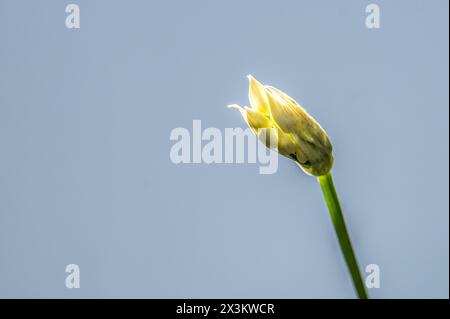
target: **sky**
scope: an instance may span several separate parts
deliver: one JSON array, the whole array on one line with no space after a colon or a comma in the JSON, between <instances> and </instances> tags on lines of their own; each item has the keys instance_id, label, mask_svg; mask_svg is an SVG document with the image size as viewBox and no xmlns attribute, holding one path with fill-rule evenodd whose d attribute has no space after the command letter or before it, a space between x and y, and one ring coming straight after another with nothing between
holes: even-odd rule
<instances>
[{"instance_id":1,"label":"sky","mask_svg":"<svg viewBox=\"0 0 450 319\"><path fill-rule=\"evenodd\" d=\"M318 183L287 158L279 157L276 174L259 175L259 163L174 164L170 157L172 129L184 128L193 133L193 120L200 120L203 129L247 128L239 113L226 107L233 103L248 105L248 73L263 83L280 88L299 102L325 128L333 145L335 160L333 176L362 273L368 264L378 264L380 271L380 288L368 289L372 298L449 298L449 126L448 1L288 1L205 1L71 1L80 7L80 28L66 28L66 2L0 0L0 298L355 298L354 291ZM380 28L370 29L366 27L366 6L372 2L380 7ZM66 288L66 265L76 264L80 271L80 288Z\"/></svg>"}]
</instances>

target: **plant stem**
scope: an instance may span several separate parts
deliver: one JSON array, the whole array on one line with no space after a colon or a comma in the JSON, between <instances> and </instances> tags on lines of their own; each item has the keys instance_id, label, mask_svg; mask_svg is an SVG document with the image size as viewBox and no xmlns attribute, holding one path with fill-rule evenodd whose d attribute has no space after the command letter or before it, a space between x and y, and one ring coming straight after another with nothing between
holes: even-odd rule
<instances>
[{"instance_id":1,"label":"plant stem","mask_svg":"<svg viewBox=\"0 0 450 319\"><path fill-rule=\"evenodd\" d=\"M353 284L360 299L368 299L368 297L359 269L358 265L347 230L337 194L335 189L331 172L317 178L320 185L336 232L342 252L353 280Z\"/></svg>"}]
</instances>

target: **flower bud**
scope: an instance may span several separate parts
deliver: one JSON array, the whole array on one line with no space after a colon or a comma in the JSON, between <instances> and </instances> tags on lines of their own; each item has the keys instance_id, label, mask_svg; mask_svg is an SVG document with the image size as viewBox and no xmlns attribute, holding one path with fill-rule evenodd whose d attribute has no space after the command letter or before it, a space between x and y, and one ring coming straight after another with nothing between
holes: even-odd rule
<instances>
[{"instance_id":1,"label":"flower bud","mask_svg":"<svg viewBox=\"0 0 450 319\"><path fill-rule=\"evenodd\" d=\"M286 94L274 87L263 85L251 76L248 76L249 80L249 99L251 107L242 107L238 105L230 105L229 107L238 109L249 126L266 146L276 145L276 151L285 156L295 161L309 175L319 176L327 174L331 169L333 165L333 160L332 145L326 133L318 123L294 100ZM269 136L277 140L269 144L266 134L261 134L264 129L273 129L276 133Z\"/></svg>"}]
</instances>

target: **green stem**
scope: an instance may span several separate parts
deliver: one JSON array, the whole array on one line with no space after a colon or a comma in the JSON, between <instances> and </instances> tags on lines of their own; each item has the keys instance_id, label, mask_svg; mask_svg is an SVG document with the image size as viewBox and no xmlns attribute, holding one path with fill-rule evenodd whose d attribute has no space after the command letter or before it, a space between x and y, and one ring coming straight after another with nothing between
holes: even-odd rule
<instances>
[{"instance_id":1,"label":"green stem","mask_svg":"<svg viewBox=\"0 0 450 319\"><path fill-rule=\"evenodd\" d=\"M322 176L318 176L318 181L322 189L323 194L337 235L342 252L353 280L354 286L360 299L367 299L368 297L359 269L358 265L347 230L337 194L334 185L331 172Z\"/></svg>"}]
</instances>

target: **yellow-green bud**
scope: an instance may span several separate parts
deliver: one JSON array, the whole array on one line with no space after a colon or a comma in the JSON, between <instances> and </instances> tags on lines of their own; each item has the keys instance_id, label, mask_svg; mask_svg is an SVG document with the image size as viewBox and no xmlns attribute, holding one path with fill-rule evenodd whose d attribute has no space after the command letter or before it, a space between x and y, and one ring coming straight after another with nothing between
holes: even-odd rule
<instances>
[{"instance_id":1,"label":"yellow-green bud","mask_svg":"<svg viewBox=\"0 0 450 319\"><path fill-rule=\"evenodd\" d=\"M319 176L327 174L331 169L333 165L333 158L332 145L326 133L320 125L294 100L286 94L275 88L270 86L263 85L254 78L249 75L249 99L251 107L242 107L236 104L228 106L238 109L249 126L255 133L259 137L265 136L261 140L268 148L271 145L277 145L276 151L285 156L297 162L302 169L309 175ZM262 129L274 129L275 133L270 135L262 134ZM276 143L270 143L266 136L276 137Z\"/></svg>"}]
</instances>

